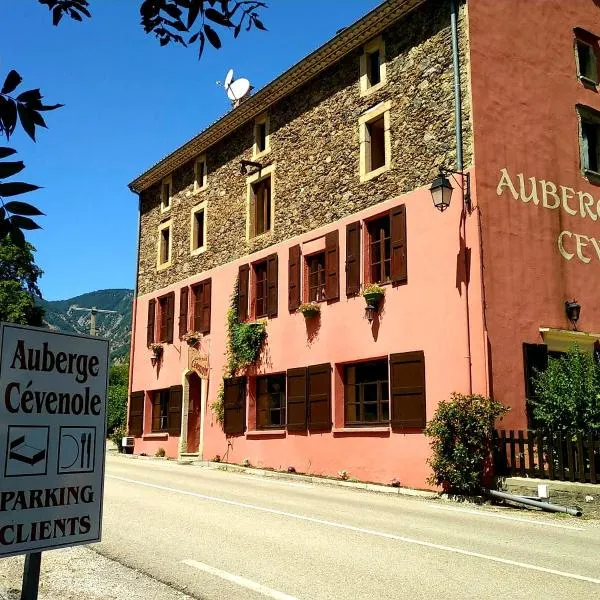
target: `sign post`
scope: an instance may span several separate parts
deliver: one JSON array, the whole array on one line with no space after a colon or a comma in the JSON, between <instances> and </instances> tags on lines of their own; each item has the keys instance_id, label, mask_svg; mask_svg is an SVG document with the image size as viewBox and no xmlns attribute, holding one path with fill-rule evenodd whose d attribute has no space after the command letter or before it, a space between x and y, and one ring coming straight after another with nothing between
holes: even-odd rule
<instances>
[{"instance_id":1,"label":"sign post","mask_svg":"<svg viewBox=\"0 0 600 600\"><path fill-rule=\"evenodd\" d=\"M0 557L27 553L21 600L36 600L42 550L100 541L103 493L108 372L108 340L12 324L0 324Z\"/></svg>"}]
</instances>

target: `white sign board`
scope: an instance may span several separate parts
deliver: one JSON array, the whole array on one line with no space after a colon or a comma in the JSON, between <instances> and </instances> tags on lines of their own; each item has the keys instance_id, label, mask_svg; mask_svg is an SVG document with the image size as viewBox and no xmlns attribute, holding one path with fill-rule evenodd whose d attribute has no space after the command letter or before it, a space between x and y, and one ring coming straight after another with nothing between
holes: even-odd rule
<instances>
[{"instance_id":1,"label":"white sign board","mask_svg":"<svg viewBox=\"0 0 600 600\"><path fill-rule=\"evenodd\" d=\"M0 324L0 557L100 541L103 492L108 372L108 340L12 324Z\"/></svg>"}]
</instances>

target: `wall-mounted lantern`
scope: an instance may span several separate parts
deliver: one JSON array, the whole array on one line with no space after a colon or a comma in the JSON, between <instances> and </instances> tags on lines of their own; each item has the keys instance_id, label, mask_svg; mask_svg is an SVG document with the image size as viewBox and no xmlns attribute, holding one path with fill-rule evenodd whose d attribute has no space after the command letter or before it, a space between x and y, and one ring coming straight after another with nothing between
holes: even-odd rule
<instances>
[{"instance_id":1,"label":"wall-mounted lantern","mask_svg":"<svg viewBox=\"0 0 600 600\"><path fill-rule=\"evenodd\" d=\"M440 212L444 212L450 205L453 188L447 176L448 174L459 175L462 177L462 190L464 206L470 213L471 209L470 182L470 173L466 172L456 171L451 170L444 167L439 167L439 173L430 186L430 191L434 205Z\"/></svg>"},{"instance_id":2,"label":"wall-mounted lantern","mask_svg":"<svg viewBox=\"0 0 600 600\"><path fill-rule=\"evenodd\" d=\"M245 160L240 160L240 171L242 175L252 175L256 173L260 173L262 171L263 167L261 163ZM254 168L253 174L248 172L248 167Z\"/></svg>"},{"instance_id":3,"label":"wall-mounted lantern","mask_svg":"<svg viewBox=\"0 0 600 600\"><path fill-rule=\"evenodd\" d=\"M576 300L567 300L565 303L565 311L567 318L573 325L573 329L577 331L577 323L579 319L581 307Z\"/></svg>"},{"instance_id":4,"label":"wall-mounted lantern","mask_svg":"<svg viewBox=\"0 0 600 600\"><path fill-rule=\"evenodd\" d=\"M373 321L376 313L377 313L377 308L374 303L370 302L368 302L365 308L365 316L369 323L371 325Z\"/></svg>"}]
</instances>

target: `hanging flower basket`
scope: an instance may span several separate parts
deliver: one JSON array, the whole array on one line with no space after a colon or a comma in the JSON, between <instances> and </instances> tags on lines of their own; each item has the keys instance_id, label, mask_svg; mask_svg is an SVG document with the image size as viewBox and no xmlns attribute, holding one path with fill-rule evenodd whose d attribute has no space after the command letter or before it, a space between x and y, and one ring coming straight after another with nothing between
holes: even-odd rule
<instances>
[{"instance_id":1,"label":"hanging flower basket","mask_svg":"<svg viewBox=\"0 0 600 600\"><path fill-rule=\"evenodd\" d=\"M186 342L189 346L194 347L202 340L203 334L197 331L190 331L182 336L182 340Z\"/></svg>"},{"instance_id":2,"label":"hanging flower basket","mask_svg":"<svg viewBox=\"0 0 600 600\"><path fill-rule=\"evenodd\" d=\"M366 285L361 291L361 294L365 300L368 305L376 304L384 297L385 293L385 289L378 284L375 283Z\"/></svg>"},{"instance_id":3,"label":"hanging flower basket","mask_svg":"<svg viewBox=\"0 0 600 600\"><path fill-rule=\"evenodd\" d=\"M154 357L158 359L162 356L163 352L163 345L159 343L153 343L149 346L152 352Z\"/></svg>"},{"instance_id":4,"label":"hanging flower basket","mask_svg":"<svg viewBox=\"0 0 600 600\"><path fill-rule=\"evenodd\" d=\"M320 314L321 310L320 304L316 302L311 302L309 303L304 303L299 306L298 311L303 314L305 318L312 318Z\"/></svg>"}]
</instances>

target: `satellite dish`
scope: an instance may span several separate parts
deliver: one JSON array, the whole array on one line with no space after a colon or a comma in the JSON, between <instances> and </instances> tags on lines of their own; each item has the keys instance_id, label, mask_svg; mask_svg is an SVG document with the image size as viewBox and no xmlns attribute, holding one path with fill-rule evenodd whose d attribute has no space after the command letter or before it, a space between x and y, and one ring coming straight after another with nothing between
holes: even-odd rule
<instances>
[{"instance_id":1,"label":"satellite dish","mask_svg":"<svg viewBox=\"0 0 600 600\"><path fill-rule=\"evenodd\" d=\"M224 84L225 89L228 89L230 85L233 80L233 69L229 69L229 71L228 71L225 79Z\"/></svg>"},{"instance_id":2,"label":"satellite dish","mask_svg":"<svg viewBox=\"0 0 600 600\"><path fill-rule=\"evenodd\" d=\"M227 86L226 85L227 94L230 100L234 101L242 99L250 90L250 83L248 79L242 78L237 80L233 81Z\"/></svg>"}]
</instances>

